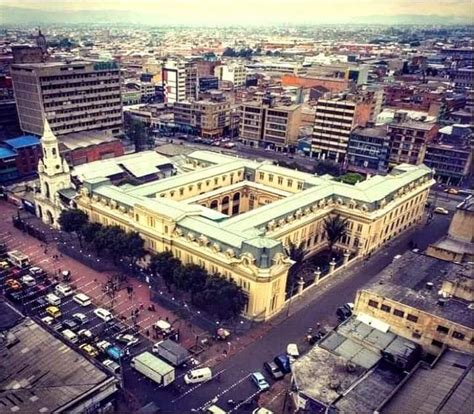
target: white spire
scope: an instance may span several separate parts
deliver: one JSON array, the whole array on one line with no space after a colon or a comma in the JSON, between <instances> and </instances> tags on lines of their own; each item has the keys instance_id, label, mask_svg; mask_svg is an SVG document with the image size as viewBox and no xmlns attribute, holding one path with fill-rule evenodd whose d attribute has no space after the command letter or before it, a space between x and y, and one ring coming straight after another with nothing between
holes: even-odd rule
<instances>
[{"instance_id":1,"label":"white spire","mask_svg":"<svg viewBox=\"0 0 474 414\"><path fill-rule=\"evenodd\" d=\"M48 121L46 117L47 116L44 116L43 133L41 140L43 143L50 142L56 142L57 140L51 129Z\"/></svg>"}]
</instances>

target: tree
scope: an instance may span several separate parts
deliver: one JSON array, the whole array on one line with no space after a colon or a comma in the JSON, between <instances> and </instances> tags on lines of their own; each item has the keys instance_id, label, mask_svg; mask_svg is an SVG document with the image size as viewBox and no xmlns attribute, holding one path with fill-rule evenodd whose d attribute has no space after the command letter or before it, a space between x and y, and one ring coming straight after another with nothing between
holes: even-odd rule
<instances>
[{"instance_id":1,"label":"tree","mask_svg":"<svg viewBox=\"0 0 474 414\"><path fill-rule=\"evenodd\" d=\"M88 218L87 214L82 211L78 209L71 209L69 210L63 210L58 220L62 230L68 233L75 233L78 238L80 246L82 247L82 235L81 231L84 226L88 223Z\"/></svg>"},{"instance_id":2,"label":"tree","mask_svg":"<svg viewBox=\"0 0 474 414\"><path fill-rule=\"evenodd\" d=\"M328 241L330 251L332 254L334 245L343 237L347 234L348 226L348 219L344 219L339 214L328 218L324 222L324 228Z\"/></svg>"},{"instance_id":3,"label":"tree","mask_svg":"<svg viewBox=\"0 0 474 414\"><path fill-rule=\"evenodd\" d=\"M347 184L354 185L359 182L364 181L364 177L360 174L356 173L347 173L337 179L342 182Z\"/></svg>"},{"instance_id":4,"label":"tree","mask_svg":"<svg viewBox=\"0 0 474 414\"><path fill-rule=\"evenodd\" d=\"M175 271L173 276L175 285L178 289L182 290L191 294L191 301L194 302L194 298L195 294L203 288L209 275L208 274L205 269L200 266L193 264L187 264L187 265L178 267Z\"/></svg>"},{"instance_id":5,"label":"tree","mask_svg":"<svg viewBox=\"0 0 474 414\"><path fill-rule=\"evenodd\" d=\"M224 51L222 55L223 56L232 57L236 57L237 55L237 54L233 48L227 47Z\"/></svg>"},{"instance_id":6,"label":"tree","mask_svg":"<svg viewBox=\"0 0 474 414\"><path fill-rule=\"evenodd\" d=\"M244 309L247 302L247 298L241 287L237 286L234 281L225 279L220 275L216 274L207 278L206 282L203 288L196 293L194 303L201 309L217 317L221 320L226 320L240 315Z\"/></svg>"},{"instance_id":7,"label":"tree","mask_svg":"<svg viewBox=\"0 0 474 414\"><path fill-rule=\"evenodd\" d=\"M137 119L132 118L128 123L126 134L133 141L135 145L136 152L138 152L146 150L148 146L148 136L145 124Z\"/></svg>"},{"instance_id":8,"label":"tree","mask_svg":"<svg viewBox=\"0 0 474 414\"><path fill-rule=\"evenodd\" d=\"M144 247L144 241L137 232L126 233L124 243L126 247L126 255L129 259L132 265L135 265L137 260L145 256L146 253Z\"/></svg>"},{"instance_id":9,"label":"tree","mask_svg":"<svg viewBox=\"0 0 474 414\"><path fill-rule=\"evenodd\" d=\"M340 175L341 173L341 166L338 164L332 161L328 160L321 160L314 168L314 173L318 175L323 175L328 174L336 177Z\"/></svg>"},{"instance_id":10,"label":"tree","mask_svg":"<svg viewBox=\"0 0 474 414\"><path fill-rule=\"evenodd\" d=\"M160 275L162 278L167 288L170 289L170 286L174 284L174 274L177 268L181 267L181 263L178 259L174 258L171 252L166 251L152 255L150 262L148 266L148 270L155 276Z\"/></svg>"},{"instance_id":11,"label":"tree","mask_svg":"<svg viewBox=\"0 0 474 414\"><path fill-rule=\"evenodd\" d=\"M295 262L290 268L288 272L287 284L287 288L293 286L296 281L296 278L303 264L306 253L307 253L303 241L298 246L291 241L288 246L289 247L285 247L285 252L288 257Z\"/></svg>"}]
</instances>

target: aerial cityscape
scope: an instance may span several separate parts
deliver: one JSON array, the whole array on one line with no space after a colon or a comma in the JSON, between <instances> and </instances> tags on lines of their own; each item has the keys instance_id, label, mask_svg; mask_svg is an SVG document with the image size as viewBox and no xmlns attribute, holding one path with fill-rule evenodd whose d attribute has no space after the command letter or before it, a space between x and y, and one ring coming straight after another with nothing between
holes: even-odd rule
<instances>
[{"instance_id":1,"label":"aerial cityscape","mask_svg":"<svg viewBox=\"0 0 474 414\"><path fill-rule=\"evenodd\" d=\"M293 413L338 414L474 413L474 199L473 162L474 110L474 6L471 0L173 0L81 0L0 0L0 413L285 414Z\"/></svg>"}]
</instances>

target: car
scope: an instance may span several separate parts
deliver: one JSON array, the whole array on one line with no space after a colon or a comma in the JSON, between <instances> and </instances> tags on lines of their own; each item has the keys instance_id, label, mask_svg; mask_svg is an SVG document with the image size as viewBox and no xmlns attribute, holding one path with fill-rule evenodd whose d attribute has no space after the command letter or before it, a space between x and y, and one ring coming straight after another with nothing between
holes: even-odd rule
<instances>
[{"instance_id":1,"label":"car","mask_svg":"<svg viewBox=\"0 0 474 414\"><path fill-rule=\"evenodd\" d=\"M10 263L8 261L4 260L2 261L0 261L0 269L4 270L10 268Z\"/></svg>"},{"instance_id":2,"label":"car","mask_svg":"<svg viewBox=\"0 0 474 414\"><path fill-rule=\"evenodd\" d=\"M46 316L46 317L41 318L41 321L47 325L51 325L53 324L55 320L54 318L50 316Z\"/></svg>"},{"instance_id":3,"label":"car","mask_svg":"<svg viewBox=\"0 0 474 414\"><path fill-rule=\"evenodd\" d=\"M136 345L139 341L139 338L134 336L130 334L120 334L115 337L115 340L119 342L124 344L129 347L132 346Z\"/></svg>"},{"instance_id":4,"label":"car","mask_svg":"<svg viewBox=\"0 0 474 414\"><path fill-rule=\"evenodd\" d=\"M44 297L38 297L40 298L34 299L36 300L32 303L33 307L44 308L44 307L48 306L48 302L46 301Z\"/></svg>"},{"instance_id":5,"label":"car","mask_svg":"<svg viewBox=\"0 0 474 414\"><path fill-rule=\"evenodd\" d=\"M68 285L63 283L59 283L54 289L56 294L61 297L66 297L70 296L74 294L74 290Z\"/></svg>"},{"instance_id":6,"label":"car","mask_svg":"<svg viewBox=\"0 0 474 414\"><path fill-rule=\"evenodd\" d=\"M21 290L22 288L22 286L20 282L14 279L8 279L7 281L6 279L5 285L6 289L17 291Z\"/></svg>"},{"instance_id":7,"label":"car","mask_svg":"<svg viewBox=\"0 0 474 414\"><path fill-rule=\"evenodd\" d=\"M107 310L103 308L97 308L94 310L94 314L101 319L106 322L107 322L113 319L113 315Z\"/></svg>"},{"instance_id":8,"label":"car","mask_svg":"<svg viewBox=\"0 0 474 414\"><path fill-rule=\"evenodd\" d=\"M270 386L261 372L255 372L251 374L251 378L252 382L256 385L259 390L260 391L264 391L269 390Z\"/></svg>"},{"instance_id":9,"label":"car","mask_svg":"<svg viewBox=\"0 0 474 414\"><path fill-rule=\"evenodd\" d=\"M252 414L274 414L273 411L270 410L264 407L258 407L252 411Z\"/></svg>"},{"instance_id":10,"label":"car","mask_svg":"<svg viewBox=\"0 0 474 414\"><path fill-rule=\"evenodd\" d=\"M33 276L41 276L45 274L45 271L39 267L38 267L34 266L36 267L32 267L29 269L29 273Z\"/></svg>"},{"instance_id":11,"label":"car","mask_svg":"<svg viewBox=\"0 0 474 414\"><path fill-rule=\"evenodd\" d=\"M446 209L442 207L436 207L433 212L437 214L448 215L449 213L450 212Z\"/></svg>"},{"instance_id":12,"label":"car","mask_svg":"<svg viewBox=\"0 0 474 414\"><path fill-rule=\"evenodd\" d=\"M92 345L87 343L79 346L79 348L83 350L85 352L90 356L95 358L96 357L99 355L99 351Z\"/></svg>"},{"instance_id":13,"label":"car","mask_svg":"<svg viewBox=\"0 0 474 414\"><path fill-rule=\"evenodd\" d=\"M35 278L30 275L24 275L26 276L22 276L20 280L26 286L27 286L31 287L36 285L36 281Z\"/></svg>"},{"instance_id":14,"label":"car","mask_svg":"<svg viewBox=\"0 0 474 414\"><path fill-rule=\"evenodd\" d=\"M82 325L88 322L88 316L82 313L76 313L72 315L72 318L78 323Z\"/></svg>"},{"instance_id":15,"label":"car","mask_svg":"<svg viewBox=\"0 0 474 414\"><path fill-rule=\"evenodd\" d=\"M45 311L50 316L56 319L62 316L61 310L56 306L48 306Z\"/></svg>"},{"instance_id":16,"label":"car","mask_svg":"<svg viewBox=\"0 0 474 414\"><path fill-rule=\"evenodd\" d=\"M77 333L80 338L88 339L92 339L93 337L93 335L91 331L87 329L82 329L77 332L79 333Z\"/></svg>"},{"instance_id":17,"label":"car","mask_svg":"<svg viewBox=\"0 0 474 414\"><path fill-rule=\"evenodd\" d=\"M96 343L97 348L103 352L105 352L112 344L109 342L105 340L103 340L101 341Z\"/></svg>"},{"instance_id":18,"label":"car","mask_svg":"<svg viewBox=\"0 0 474 414\"><path fill-rule=\"evenodd\" d=\"M289 356L296 359L297 358L300 356L297 344L291 343L287 345L287 352L288 356Z\"/></svg>"},{"instance_id":19,"label":"car","mask_svg":"<svg viewBox=\"0 0 474 414\"><path fill-rule=\"evenodd\" d=\"M73 296L73 301L79 304L80 306L85 307L90 305L91 304L91 300L90 297L82 293L79 293Z\"/></svg>"},{"instance_id":20,"label":"car","mask_svg":"<svg viewBox=\"0 0 474 414\"><path fill-rule=\"evenodd\" d=\"M291 364L289 356L285 353L282 354L278 355L274 358L273 362L277 365L277 366L283 374L286 374L291 372Z\"/></svg>"},{"instance_id":21,"label":"car","mask_svg":"<svg viewBox=\"0 0 474 414\"><path fill-rule=\"evenodd\" d=\"M337 309L336 314L341 322L345 321L347 319L352 315L354 307L354 303L347 303ZM397 260L397 257L393 258Z\"/></svg>"},{"instance_id":22,"label":"car","mask_svg":"<svg viewBox=\"0 0 474 414\"><path fill-rule=\"evenodd\" d=\"M67 329L72 330L76 329L78 327L78 323L75 321L71 319L67 319L63 321L63 324Z\"/></svg>"},{"instance_id":23,"label":"car","mask_svg":"<svg viewBox=\"0 0 474 414\"><path fill-rule=\"evenodd\" d=\"M454 188L447 188L449 189L445 189L444 192L446 192L446 193L455 195L459 194L459 190L458 190Z\"/></svg>"},{"instance_id":24,"label":"car","mask_svg":"<svg viewBox=\"0 0 474 414\"><path fill-rule=\"evenodd\" d=\"M112 360L118 361L124 356L124 352L120 347L113 345L107 348L105 352Z\"/></svg>"},{"instance_id":25,"label":"car","mask_svg":"<svg viewBox=\"0 0 474 414\"><path fill-rule=\"evenodd\" d=\"M119 374L120 372L120 365L114 361L110 360L111 359L107 359L102 362L105 367L115 374Z\"/></svg>"},{"instance_id":26,"label":"car","mask_svg":"<svg viewBox=\"0 0 474 414\"><path fill-rule=\"evenodd\" d=\"M273 361L269 361L271 362L265 362L264 365L265 370L268 372L273 379L278 380L284 378L284 374L283 373Z\"/></svg>"}]
</instances>

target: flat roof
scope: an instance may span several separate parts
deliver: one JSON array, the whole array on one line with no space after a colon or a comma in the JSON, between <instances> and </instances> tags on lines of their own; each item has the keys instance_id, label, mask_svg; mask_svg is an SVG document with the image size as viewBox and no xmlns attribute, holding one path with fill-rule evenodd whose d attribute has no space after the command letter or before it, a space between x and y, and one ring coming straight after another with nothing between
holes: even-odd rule
<instances>
[{"instance_id":1,"label":"flat roof","mask_svg":"<svg viewBox=\"0 0 474 414\"><path fill-rule=\"evenodd\" d=\"M474 279L473 264L458 264L441 260L436 258L416 253L410 251L406 253L380 272L374 281L363 287L362 290L370 291L386 298L437 316L470 328L474 329L474 309L469 308L470 302L458 298L454 299L447 299L441 307L438 300L444 297L439 294L444 281L449 280L453 281L459 278ZM431 289L427 288L428 281L434 285Z\"/></svg>"},{"instance_id":2,"label":"flat roof","mask_svg":"<svg viewBox=\"0 0 474 414\"><path fill-rule=\"evenodd\" d=\"M15 138L6 140L4 142L9 145L15 149L19 149L25 147L27 147L40 144L40 140L37 136L31 135L26 135Z\"/></svg>"},{"instance_id":3,"label":"flat roof","mask_svg":"<svg viewBox=\"0 0 474 414\"><path fill-rule=\"evenodd\" d=\"M18 155L17 152L14 151L8 148L2 147L0 147L0 159L8 158L17 156Z\"/></svg>"}]
</instances>

